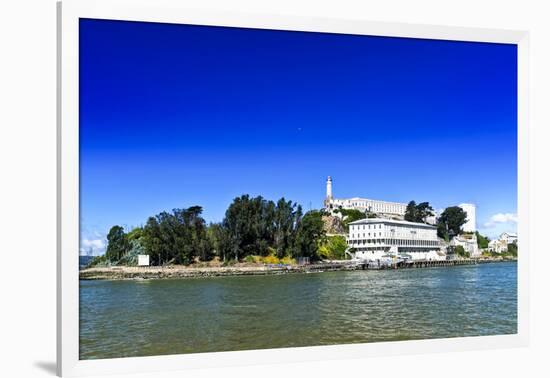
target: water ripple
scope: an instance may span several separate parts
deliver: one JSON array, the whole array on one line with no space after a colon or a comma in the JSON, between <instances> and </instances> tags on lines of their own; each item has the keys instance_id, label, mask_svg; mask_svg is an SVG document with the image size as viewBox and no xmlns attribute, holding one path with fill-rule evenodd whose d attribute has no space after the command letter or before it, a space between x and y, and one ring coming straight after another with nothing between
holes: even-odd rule
<instances>
[{"instance_id":1,"label":"water ripple","mask_svg":"<svg viewBox=\"0 0 550 378\"><path fill-rule=\"evenodd\" d=\"M514 262L445 268L378 271L335 272L311 275L294 275L200 279L136 281L80 281L80 359L87 359L252 349L451 337L517 333L517 266Z\"/></svg>"}]
</instances>

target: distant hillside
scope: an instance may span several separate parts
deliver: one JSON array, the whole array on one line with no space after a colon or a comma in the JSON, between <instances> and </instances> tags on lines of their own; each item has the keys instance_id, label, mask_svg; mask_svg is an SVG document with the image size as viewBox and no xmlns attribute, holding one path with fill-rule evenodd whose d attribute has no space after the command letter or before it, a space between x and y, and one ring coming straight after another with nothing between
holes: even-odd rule
<instances>
[{"instance_id":1,"label":"distant hillside","mask_svg":"<svg viewBox=\"0 0 550 378\"><path fill-rule=\"evenodd\" d=\"M95 256L81 256L83 255L79 256L79 269L82 269L86 267L89 263Z\"/></svg>"}]
</instances>

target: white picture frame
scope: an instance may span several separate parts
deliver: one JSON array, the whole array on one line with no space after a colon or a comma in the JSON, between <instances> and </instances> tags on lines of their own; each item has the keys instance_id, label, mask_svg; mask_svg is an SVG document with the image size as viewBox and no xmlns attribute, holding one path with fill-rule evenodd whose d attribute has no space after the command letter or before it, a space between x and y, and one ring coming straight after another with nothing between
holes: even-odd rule
<instances>
[{"instance_id":1,"label":"white picture frame","mask_svg":"<svg viewBox=\"0 0 550 378\"><path fill-rule=\"evenodd\" d=\"M74 1L68 0L58 4L58 152L57 201L58 205L57 292L57 373L61 376L73 376L178 370L208 367L240 366L278 361L291 362L320 360L363 358L372 356L443 352L526 346L529 339L529 284L528 277L530 236L529 232L528 163L529 132L528 123L528 61L529 37L526 31L482 29L442 26L371 22L359 19L325 19L266 14L253 14L207 10L187 9L176 0L152 1L148 0ZM509 335L376 343L243 351L93 360L79 360L79 280L78 263L79 237L79 151L78 18L89 18L268 29L306 31L366 35L517 44L518 51L518 231L521 256L518 261L518 333Z\"/></svg>"}]
</instances>

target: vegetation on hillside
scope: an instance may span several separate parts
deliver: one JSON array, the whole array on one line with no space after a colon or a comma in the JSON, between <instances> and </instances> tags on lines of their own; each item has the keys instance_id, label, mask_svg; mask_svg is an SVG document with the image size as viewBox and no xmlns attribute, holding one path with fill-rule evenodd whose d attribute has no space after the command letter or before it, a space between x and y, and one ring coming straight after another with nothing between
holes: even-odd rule
<instances>
[{"instance_id":1,"label":"vegetation on hillside","mask_svg":"<svg viewBox=\"0 0 550 378\"><path fill-rule=\"evenodd\" d=\"M518 248L516 243L511 243L507 245L507 250L503 255L507 257L517 257L518 252Z\"/></svg>"},{"instance_id":2,"label":"vegetation on hillside","mask_svg":"<svg viewBox=\"0 0 550 378\"><path fill-rule=\"evenodd\" d=\"M340 235L335 235L333 236L329 236L323 241L319 247L319 254L322 258L332 260L343 260L347 258L345 253L348 246L345 237Z\"/></svg>"},{"instance_id":3,"label":"vegetation on hillside","mask_svg":"<svg viewBox=\"0 0 550 378\"><path fill-rule=\"evenodd\" d=\"M334 213L340 213L342 217L342 223L347 233L349 230L349 224L355 221L367 218L377 217L373 214L368 212L364 212L357 209L346 209L340 208L335 210L334 209Z\"/></svg>"},{"instance_id":4,"label":"vegetation on hillside","mask_svg":"<svg viewBox=\"0 0 550 378\"><path fill-rule=\"evenodd\" d=\"M126 234L121 226L116 225L111 228L107 236L108 244L106 254L93 260L92 265L105 265L109 264L136 265L138 254L149 254L151 265L178 264L190 264L197 260L208 261L216 257L223 261L269 261L273 263L290 262L297 258L306 257L313 261L320 259L319 246L326 245L327 256L340 255L341 241L326 241L321 211L313 210L304 214L300 205L282 198L275 203L260 196L254 197L244 195L234 199L228 208L222 222L207 225L202 215L202 207L195 206L184 209L175 209L171 212L163 212L148 218L145 226L135 228Z\"/></svg>"},{"instance_id":5,"label":"vegetation on hillside","mask_svg":"<svg viewBox=\"0 0 550 378\"><path fill-rule=\"evenodd\" d=\"M487 249L489 245L490 240L488 237L481 235L477 230L476 232L477 242L478 248L483 249Z\"/></svg>"},{"instance_id":6,"label":"vegetation on hillside","mask_svg":"<svg viewBox=\"0 0 550 378\"><path fill-rule=\"evenodd\" d=\"M349 231L349 224L356 221L363 219L367 217L366 213L356 209L341 209L340 212L342 214L343 218L343 224L347 232L348 229Z\"/></svg>"},{"instance_id":7,"label":"vegetation on hillside","mask_svg":"<svg viewBox=\"0 0 550 378\"><path fill-rule=\"evenodd\" d=\"M500 257L504 259L516 259L518 256L518 248L516 243L510 243L507 247L507 251L500 253L495 252L486 250L487 251L482 252L482 256L487 257L497 258Z\"/></svg>"},{"instance_id":8,"label":"vegetation on hillside","mask_svg":"<svg viewBox=\"0 0 550 378\"><path fill-rule=\"evenodd\" d=\"M469 253L465 251L464 247L460 245L459 245L455 247L454 248L454 252L460 257L464 258L468 258L469 257Z\"/></svg>"}]
</instances>

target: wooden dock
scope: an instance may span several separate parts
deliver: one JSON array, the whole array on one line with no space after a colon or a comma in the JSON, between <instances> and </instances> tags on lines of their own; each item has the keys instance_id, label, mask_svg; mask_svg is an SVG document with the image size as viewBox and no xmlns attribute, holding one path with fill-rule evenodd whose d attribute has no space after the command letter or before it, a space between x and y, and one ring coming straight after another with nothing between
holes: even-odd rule
<instances>
[{"instance_id":1,"label":"wooden dock","mask_svg":"<svg viewBox=\"0 0 550 378\"><path fill-rule=\"evenodd\" d=\"M410 261L406 262L404 261L393 263L387 264L376 262L370 262L358 263L358 269L367 270L395 269L429 268L430 267L444 267L464 265L473 265L478 264L478 261L474 259L457 259L455 260L427 261Z\"/></svg>"},{"instance_id":2,"label":"wooden dock","mask_svg":"<svg viewBox=\"0 0 550 378\"><path fill-rule=\"evenodd\" d=\"M463 265L474 265L480 263L477 259L457 259L455 260L431 261L410 261L408 262L402 261L394 263L372 261L368 262L347 261L327 263L328 262L306 265L299 267L288 268L289 272L294 272L298 271L307 272L325 272L332 271L355 270L372 270L395 269L412 269L419 268L442 267L458 266Z\"/></svg>"}]
</instances>

